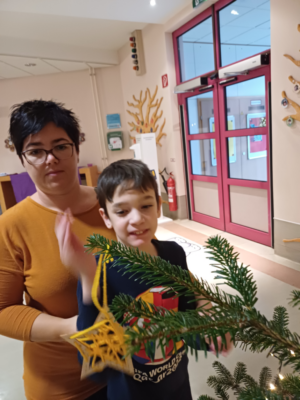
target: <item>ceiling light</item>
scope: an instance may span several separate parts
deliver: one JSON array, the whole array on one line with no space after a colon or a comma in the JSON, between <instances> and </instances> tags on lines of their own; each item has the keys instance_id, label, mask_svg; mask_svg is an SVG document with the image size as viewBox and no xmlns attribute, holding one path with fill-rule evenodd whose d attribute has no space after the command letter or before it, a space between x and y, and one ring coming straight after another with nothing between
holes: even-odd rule
<instances>
[{"instance_id":1,"label":"ceiling light","mask_svg":"<svg viewBox=\"0 0 300 400\"><path fill-rule=\"evenodd\" d=\"M150 0L150 4L151 6L155 6L156 4L156 0Z\"/></svg>"},{"instance_id":2,"label":"ceiling light","mask_svg":"<svg viewBox=\"0 0 300 400\"><path fill-rule=\"evenodd\" d=\"M236 10L232 10L231 13L231 14L235 15L239 15L239 14Z\"/></svg>"},{"instance_id":3,"label":"ceiling light","mask_svg":"<svg viewBox=\"0 0 300 400\"><path fill-rule=\"evenodd\" d=\"M27 67L33 67L37 65L34 63L28 63L24 65Z\"/></svg>"}]
</instances>

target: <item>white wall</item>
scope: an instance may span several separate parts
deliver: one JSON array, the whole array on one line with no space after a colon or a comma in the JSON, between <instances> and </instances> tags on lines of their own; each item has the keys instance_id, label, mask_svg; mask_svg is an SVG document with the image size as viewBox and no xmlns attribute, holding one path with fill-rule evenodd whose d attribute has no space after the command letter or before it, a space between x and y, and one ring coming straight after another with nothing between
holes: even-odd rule
<instances>
[{"instance_id":1,"label":"white wall","mask_svg":"<svg viewBox=\"0 0 300 400\"><path fill-rule=\"evenodd\" d=\"M158 85L157 99L163 98L161 106L161 110L163 110L163 117L158 121L159 127L166 118L164 132L168 135L161 140L162 147L157 146L159 167L162 171L166 166L168 172L174 171L177 183L176 189L179 196L185 194L183 175L183 169L181 147L181 143L178 114L177 100L176 96L172 94L175 84L175 73L171 34L166 34L162 25L148 25L143 31L143 38L146 66L146 74L142 76L136 76L133 66L131 57L129 44L124 46L120 51L120 67L122 86L124 97L124 107L128 110L135 112L135 110L127 105L127 101L134 102L132 96L139 97L141 90L145 95L145 91L148 87L152 95ZM162 75L168 73L170 82L167 88L162 89ZM126 122L132 122L133 118L126 112ZM146 111L147 101L143 108ZM175 158L175 162L170 160ZM175 113L172 107L175 107Z\"/></svg>"},{"instance_id":2,"label":"white wall","mask_svg":"<svg viewBox=\"0 0 300 400\"><path fill-rule=\"evenodd\" d=\"M43 99L48 100L52 99L64 103L66 107L72 109L79 118L82 130L86 135L86 140L80 147L80 167L91 163L97 165L101 170L100 144L98 131L96 123L95 110L89 74L88 70L84 71L39 76L5 80L0 80L0 172L13 173L22 172L23 168L17 157L15 152L11 152L4 147L4 141L8 134L10 109L12 105L31 99ZM120 80L119 67L112 67L108 69L100 69L96 70L96 77L102 111L103 126L106 133L106 113L120 113L124 128L125 123L122 93L120 89ZM124 150L117 152L108 151L109 162L113 161L117 158L127 158L132 157L132 152L128 150ZM128 131L124 130L125 143L128 149Z\"/></svg>"},{"instance_id":3,"label":"white wall","mask_svg":"<svg viewBox=\"0 0 300 400\"><path fill-rule=\"evenodd\" d=\"M300 150L300 122L295 122L294 126L290 128L282 120L285 116L296 113L292 106L287 109L283 109L281 105L282 98L281 94L284 90L291 99L300 104L300 96L293 93L293 84L287 79L291 74L295 79L300 80L300 69L283 56L287 53L300 61L300 32L298 32L297 27L300 22L299 18L300 12L300 4L299 0L271 0L271 48L272 64L271 68L272 90L272 111L273 133L273 173L274 195L274 215L275 219L280 219L296 223L300 223L300 187L299 182L300 160L299 152Z\"/></svg>"}]
</instances>

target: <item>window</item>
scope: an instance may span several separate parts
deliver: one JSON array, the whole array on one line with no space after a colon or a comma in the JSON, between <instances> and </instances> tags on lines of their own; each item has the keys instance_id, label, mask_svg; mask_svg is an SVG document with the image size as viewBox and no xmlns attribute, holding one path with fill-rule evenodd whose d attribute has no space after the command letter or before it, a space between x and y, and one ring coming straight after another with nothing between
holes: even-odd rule
<instances>
[{"instance_id":1,"label":"window","mask_svg":"<svg viewBox=\"0 0 300 400\"><path fill-rule=\"evenodd\" d=\"M221 56L221 66L225 66L255 55L270 49L270 0L236 0L219 12L219 24Z\"/></svg>"},{"instance_id":2,"label":"window","mask_svg":"<svg viewBox=\"0 0 300 400\"><path fill-rule=\"evenodd\" d=\"M204 139L202 140L191 140L190 143L191 156L192 174L195 175L212 176L217 177L217 164L216 143L215 139Z\"/></svg>"},{"instance_id":3,"label":"window","mask_svg":"<svg viewBox=\"0 0 300 400\"><path fill-rule=\"evenodd\" d=\"M227 108L227 130L232 130L256 128L259 127L266 126L265 94L265 77L264 76L231 85L227 87L225 92ZM234 123L230 122L233 117Z\"/></svg>"},{"instance_id":4,"label":"window","mask_svg":"<svg viewBox=\"0 0 300 400\"><path fill-rule=\"evenodd\" d=\"M213 96L213 92L209 92L196 96L191 97L187 99L188 114L189 126L189 134L201 134L205 133L214 132L214 113Z\"/></svg>"},{"instance_id":5,"label":"window","mask_svg":"<svg viewBox=\"0 0 300 400\"><path fill-rule=\"evenodd\" d=\"M212 17L210 17L182 35L178 37L177 41L178 45L181 81L183 82L204 74L215 70L215 68L213 34L213 28Z\"/></svg>"},{"instance_id":6,"label":"window","mask_svg":"<svg viewBox=\"0 0 300 400\"><path fill-rule=\"evenodd\" d=\"M257 135L255 136L247 136L231 138L228 138L227 143L229 174L229 178L236 179L242 179L260 181L267 181L267 135ZM230 161L234 156L234 162ZM233 141L234 139L235 146L233 146Z\"/></svg>"}]
</instances>

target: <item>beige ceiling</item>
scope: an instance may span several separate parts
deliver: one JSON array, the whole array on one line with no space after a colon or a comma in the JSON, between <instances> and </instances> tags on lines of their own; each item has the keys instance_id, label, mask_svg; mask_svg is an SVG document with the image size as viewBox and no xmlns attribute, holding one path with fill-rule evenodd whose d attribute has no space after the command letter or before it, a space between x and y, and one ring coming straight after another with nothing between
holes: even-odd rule
<instances>
[{"instance_id":1,"label":"beige ceiling","mask_svg":"<svg viewBox=\"0 0 300 400\"><path fill-rule=\"evenodd\" d=\"M156 7L150 7L150 0L42 0L0 0L0 78L4 79L85 69L91 66L97 68L118 64L118 50L127 42L131 32L137 29L142 29L148 24L160 24L164 23L185 7L190 4L192 0L156 0Z\"/></svg>"}]
</instances>

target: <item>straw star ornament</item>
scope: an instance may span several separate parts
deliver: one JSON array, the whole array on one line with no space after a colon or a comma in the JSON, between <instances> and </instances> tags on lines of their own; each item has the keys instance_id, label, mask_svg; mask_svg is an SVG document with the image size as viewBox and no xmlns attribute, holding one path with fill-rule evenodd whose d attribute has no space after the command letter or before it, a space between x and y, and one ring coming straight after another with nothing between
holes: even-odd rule
<instances>
[{"instance_id":1,"label":"straw star ornament","mask_svg":"<svg viewBox=\"0 0 300 400\"><path fill-rule=\"evenodd\" d=\"M100 257L93 285L92 294L92 299L99 312L99 314L93 326L82 331L69 335L63 335L62 338L74 346L81 353L83 360L81 379L85 378L90 375L97 372L102 372L107 366L130 375L134 375L134 371L131 357L126 357L125 332L124 328L117 322L109 311L107 304L107 293L106 270L106 265L110 260L113 261L108 254L109 250L109 245L105 253L105 255ZM103 308L100 304L98 298L98 290L102 268L103 270Z\"/></svg>"}]
</instances>

